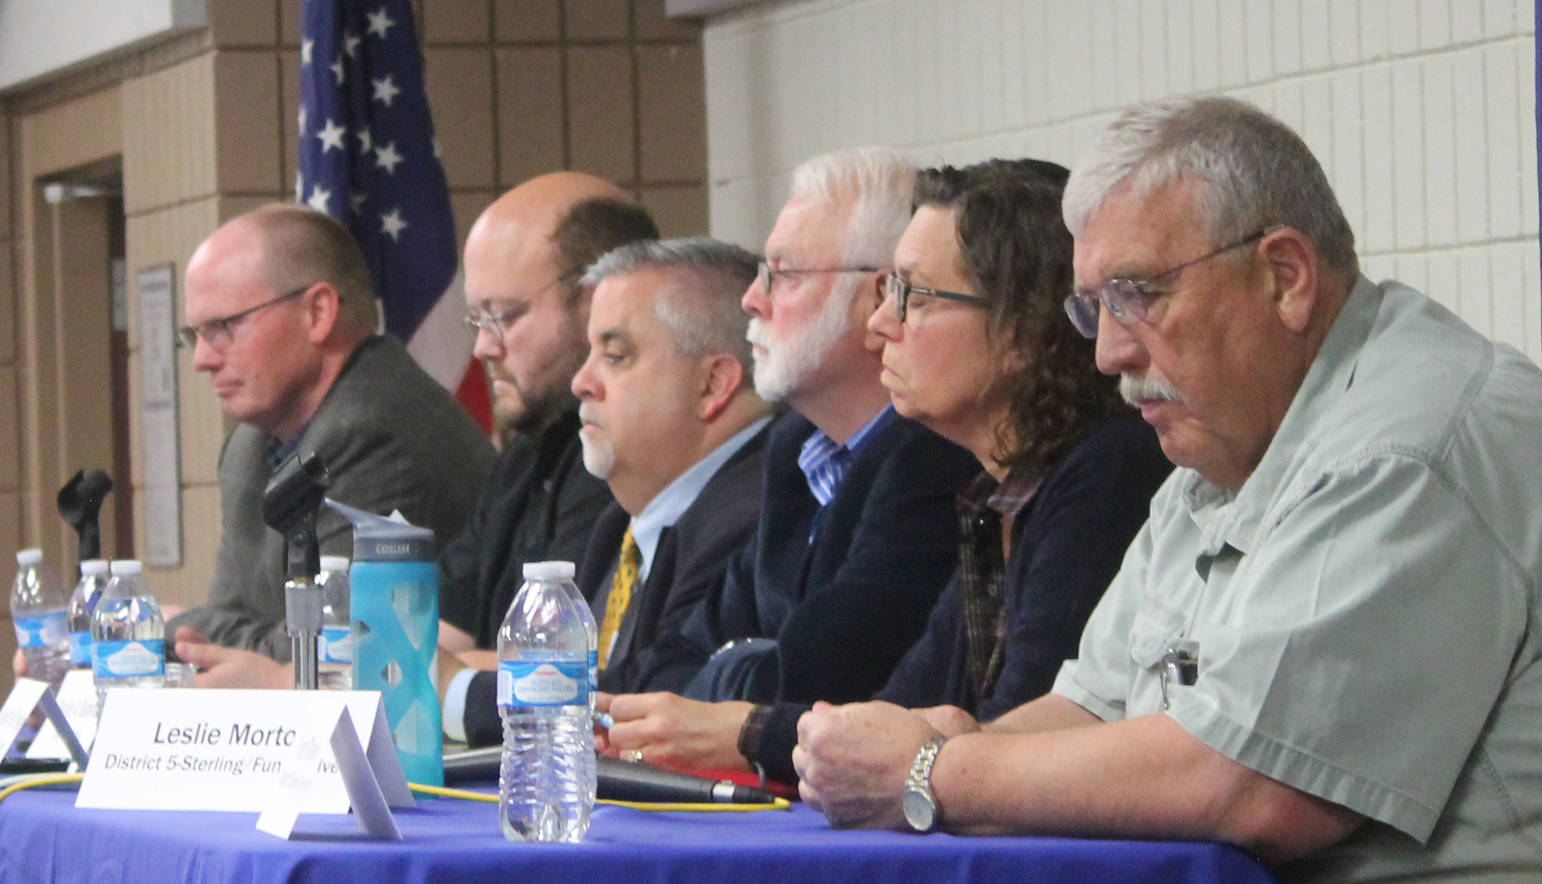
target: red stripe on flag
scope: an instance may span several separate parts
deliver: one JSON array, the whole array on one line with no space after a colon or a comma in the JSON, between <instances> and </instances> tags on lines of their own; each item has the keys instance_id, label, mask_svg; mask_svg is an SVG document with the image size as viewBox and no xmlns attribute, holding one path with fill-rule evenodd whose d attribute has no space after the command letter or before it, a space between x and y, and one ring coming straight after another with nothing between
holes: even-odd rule
<instances>
[{"instance_id":1,"label":"red stripe on flag","mask_svg":"<svg viewBox=\"0 0 1542 884\"><path fill-rule=\"evenodd\" d=\"M486 433L492 433L491 397L485 369L479 360L473 358L468 361L467 367L455 392L455 397L471 415Z\"/></svg>"}]
</instances>

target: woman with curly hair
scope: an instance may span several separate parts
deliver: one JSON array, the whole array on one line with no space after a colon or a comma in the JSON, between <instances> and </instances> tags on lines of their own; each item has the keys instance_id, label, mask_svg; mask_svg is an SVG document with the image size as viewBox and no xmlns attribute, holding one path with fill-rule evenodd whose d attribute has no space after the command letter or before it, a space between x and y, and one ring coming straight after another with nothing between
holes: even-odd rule
<instances>
[{"instance_id":1,"label":"woman with curly hair","mask_svg":"<svg viewBox=\"0 0 1542 884\"><path fill-rule=\"evenodd\" d=\"M1075 654L1082 626L1119 566L1125 549L1147 517L1150 498L1171 469L1151 429L1120 400L1115 379L1097 373L1092 341L1081 336L1063 312L1063 298L1072 288L1072 240L1059 215L1067 171L1056 164L1032 160L993 160L970 167L924 169L916 178L914 215L895 253L895 271L885 281L885 297L868 321L869 330L883 341L883 381L897 410L974 453L984 471L959 497L960 552L958 568L919 639L875 698L910 707L955 706L984 721L1047 692L1062 661ZM664 714L629 723L623 740L647 742L650 762L687 769L757 768L772 780L796 781L790 758L804 704L705 703L680 699Z\"/></svg>"}]
</instances>

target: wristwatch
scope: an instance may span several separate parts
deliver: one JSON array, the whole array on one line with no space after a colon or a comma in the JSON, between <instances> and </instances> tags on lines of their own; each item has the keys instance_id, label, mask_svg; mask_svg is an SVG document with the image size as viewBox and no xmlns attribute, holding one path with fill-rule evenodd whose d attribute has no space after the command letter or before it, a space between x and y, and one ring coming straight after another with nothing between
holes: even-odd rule
<instances>
[{"instance_id":1,"label":"wristwatch","mask_svg":"<svg viewBox=\"0 0 1542 884\"><path fill-rule=\"evenodd\" d=\"M940 822L940 812L931 785L931 773L936 758L947 737L935 734L919 750L913 762L903 795L902 804L904 817L914 830L924 833L933 831Z\"/></svg>"}]
</instances>

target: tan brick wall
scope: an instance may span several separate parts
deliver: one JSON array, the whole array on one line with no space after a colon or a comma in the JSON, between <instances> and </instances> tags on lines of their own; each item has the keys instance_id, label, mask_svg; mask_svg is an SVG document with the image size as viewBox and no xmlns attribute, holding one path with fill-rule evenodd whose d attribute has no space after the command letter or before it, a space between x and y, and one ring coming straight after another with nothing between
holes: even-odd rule
<instances>
[{"instance_id":1,"label":"tan brick wall","mask_svg":"<svg viewBox=\"0 0 1542 884\"><path fill-rule=\"evenodd\" d=\"M299 0L209 0L209 28L18 93L0 95L0 448L0 575L17 545L46 536L52 559L60 565L63 532L51 501L64 461L53 450L72 391L49 388L62 319L39 311L38 290L53 280L49 263L69 258L69 243L36 242L35 184L42 176L95 163L121 163L129 286L130 402L138 396L137 271L159 264L175 264L179 304L182 268L195 245L218 224L265 201L291 198L296 165ZM497 194L533 175L568 167L608 175L638 195L670 236L705 233L707 222L705 126L700 28L663 17L663 0L415 0L429 93L459 236ZM227 429L215 399L185 353L178 369L184 565L150 572L149 579L163 602L200 602L218 543L217 453ZM142 489L140 431L132 416L133 477L117 477ZM136 512L136 549L144 549L143 511ZM10 629L0 630L0 654L9 654Z\"/></svg>"}]
</instances>

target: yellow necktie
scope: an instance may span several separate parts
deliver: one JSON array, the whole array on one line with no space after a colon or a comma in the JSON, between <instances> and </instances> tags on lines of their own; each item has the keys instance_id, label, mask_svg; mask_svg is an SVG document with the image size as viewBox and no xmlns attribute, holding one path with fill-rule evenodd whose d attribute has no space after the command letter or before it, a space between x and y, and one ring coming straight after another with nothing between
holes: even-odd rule
<instances>
[{"instance_id":1,"label":"yellow necktie","mask_svg":"<svg viewBox=\"0 0 1542 884\"><path fill-rule=\"evenodd\" d=\"M641 558L639 548L633 536L632 530L629 526L623 537L612 587L608 596L600 635L598 665L600 669L605 669L618 631L627 609L637 581Z\"/></svg>"}]
</instances>

